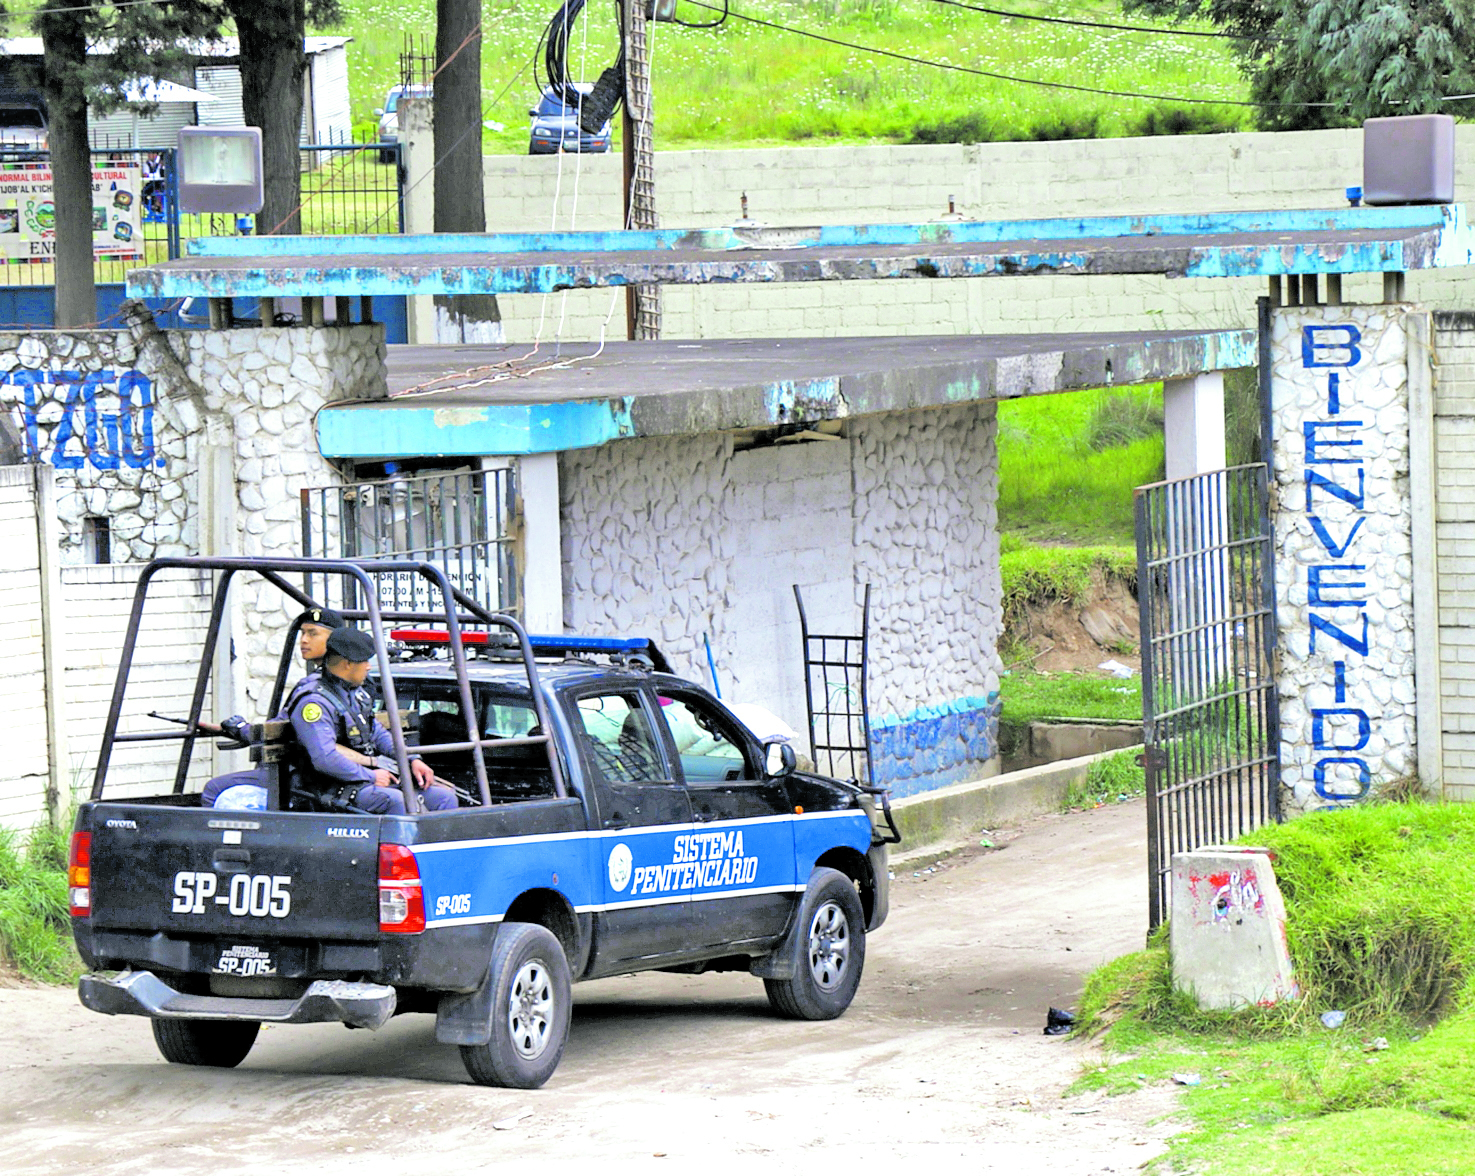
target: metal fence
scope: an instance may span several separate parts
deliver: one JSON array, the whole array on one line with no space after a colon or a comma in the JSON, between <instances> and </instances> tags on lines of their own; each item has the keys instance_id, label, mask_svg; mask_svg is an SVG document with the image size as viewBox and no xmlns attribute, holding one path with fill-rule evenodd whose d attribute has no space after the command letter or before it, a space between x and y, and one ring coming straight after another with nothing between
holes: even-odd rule
<instances>
[{"instance_id":1,"label":"metal fence","mask_svg":"<svg viewBox=\"0 0 1475 1176\"><path fill-rule=\"evenodd\" d=\"M301 233L310 235L393 234L404 232L400 143L305 144L301 149ZM97 283L123 283L128 270L180 256L183 239L248 234L255 231L254 216L187 214L179 212L176 149L93 145L94 168L121 162L139 167L139 190L128 194L139 203L141 233L130 258L98 258L94 269ZM0 286L52 286L55 280L54 265L48 261L0 262ZM50 154L0 142L0 173L18 177L50 169ZM0 234L7 231L6 208L0 202Z\"/></svg>"},{"instance_id":2,"label":"metal fence","mask_svg":"<svg viewBox=\"0 0 1475 1176\"><path fill-rule=\"evenodd\" d=\"M1274 677L1275 623L1266 467L1259 463L1139 488L1135 500L1141 632L1149 871L1149 921L1154 928L1169 915L1171 855L1231 839L1279 817L1279 719Z\"/></svg>"},{"instance_id":3,"label":"metal fence","mask_svg":"<svg viewBox=\"0 0 1475 1176\"><path fill-rule=\"evenodd\" d=\"M305 557L418 559L442 566L452 584L492 610L521 616L522 604L517 552L517 480L513 468L401 477L301 490L302 553ZM408 574L380 577L380 606L388 611L429 611L443 608L441 601L425 599L426 583ZM332 606L362 607L362 602L330 599L333 593L343 591L343 576L303 584L312 597Z\"/></svg>"}]
</instances>

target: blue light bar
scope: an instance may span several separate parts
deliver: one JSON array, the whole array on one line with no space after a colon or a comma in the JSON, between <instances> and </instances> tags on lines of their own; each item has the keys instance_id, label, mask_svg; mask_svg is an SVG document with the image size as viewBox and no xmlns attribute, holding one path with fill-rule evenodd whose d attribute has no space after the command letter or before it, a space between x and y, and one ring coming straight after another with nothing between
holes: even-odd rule
<instances>
[{"instance_id":1,"label":"blue light bar","mask_svg":"<svg viewBox=\"0 0 1475 1176\"><path fill-rule=\"evenodd\" d=\"M536 653L555 652L574 652L604 654L631 652L648 652L652 646L651 640L644 638L625 638L569 635L529 634L529 642Z\"/></svg>"},{"instance_id":2,"label":"blue light bar","mask_svg":"<svg viewBox=\"0 0 1475 1176\"><path fill-rule=\"evenodd\" d=\"M535 656L547 656L559 654L595 654L608 656L633 653L646 655L655 670L665 673L673 672L670 664L652 640L641 637L624 638L578 635L529 634L528 639Z\"/></svg>"}]
</instances>

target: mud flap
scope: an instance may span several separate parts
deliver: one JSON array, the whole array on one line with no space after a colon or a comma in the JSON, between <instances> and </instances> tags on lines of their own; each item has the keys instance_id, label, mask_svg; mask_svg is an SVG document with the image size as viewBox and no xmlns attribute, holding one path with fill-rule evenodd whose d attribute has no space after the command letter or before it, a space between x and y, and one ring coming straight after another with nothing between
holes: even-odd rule
<instances>
[{"instance_id":1,"label":"mud flap","mask_svg":"<svg viewBox=\"0 0 1475 1176\"><path fill-rule=\"evenodd\" d=\"M444 1044L482 1046L489 1044L492 1037L492 991L494 980L490 966L491 950L488 954L489 965L479 986L470 993L447 993L440 998L437 1009L436 1040Z\"/></svg>"},{"instance_id":2,"label":"mud flap","mask_svg":"<svg viewBox=\"0 0 1475 1176\"><path fill-rule=\"evenodd\" d=\"M873 896L872 908L866 929L869 933L879 928L885 921L889 913L889 889L890 875L888 843L872 844L868 854L872 874Z\"/></svg>"}]
</instances>

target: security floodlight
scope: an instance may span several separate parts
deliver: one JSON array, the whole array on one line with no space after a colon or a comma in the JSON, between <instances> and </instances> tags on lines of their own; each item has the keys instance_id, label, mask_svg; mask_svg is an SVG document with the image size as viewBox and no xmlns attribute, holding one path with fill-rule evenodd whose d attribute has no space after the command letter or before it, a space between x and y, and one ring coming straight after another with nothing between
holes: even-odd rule
<instances>
[{"instance_id":1,"label":"security floodlight","mask_svg":"<svg viewBox=\"0 0 1475 1176\"><path fill-rule=\"evenodd\" d=\"M264 204L261 130L254 127L223 128L186 127L178 131L179 205L182 212L242 214L258 212Z\"/></svg>"}]
</instances>

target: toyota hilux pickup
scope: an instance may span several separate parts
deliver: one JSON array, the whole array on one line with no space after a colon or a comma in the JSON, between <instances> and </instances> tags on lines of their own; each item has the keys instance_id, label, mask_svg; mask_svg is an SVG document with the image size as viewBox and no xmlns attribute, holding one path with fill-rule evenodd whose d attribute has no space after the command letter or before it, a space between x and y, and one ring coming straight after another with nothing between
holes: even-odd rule
<instances>
[{"instance_id":1,"label":"toyota hilux pickup","mask_svg":"<svg viewBox=\"0 0 1475 1176\"><path fill-rule=\"evenodd\" d=\"M69 891L74 938L88 970L78 985L82 1004L101 1013L149 1016L160 1053L171 1063L231 1067L245 1059L262 1023L336 1022L375 1030L399 1012L435 1015L437 1040L458 1046L473 1082L527 1088L543 1085L558 1066L570 1030L571 982L645 970L747 972L762 979L771 1005L783 1017L822 1021L844 1013L860 983L867 937L888 912L888 843L896 839L884 791L799 770L788 743L762 744L706 690L671 673L658 649L640 638L530 637L513 617L488 611L453 587L439 567L415 562L181 558L154 560L141 574L90 798L80 805L70 846ZM374 637L383 722L394 739L393 765L410 815L373 815L294 786L302 759L286 721L232 727L260 768L264 808L203 807L190 761L201 741L202 714L232 578L261 580L285 593L289 609L314 607L313 581L346 583L344 615ZM129 721L129 675L150 585L170 571L214 577L214 606L187 717L172 730L140 730ZM171 780L109 789L109 765L118 746L172 740L180 745ZM454 810L419 813L408 760L418 754L460 797ZM296 625L287 633L268 713L277 714L291 670ZM384 581L418 583L419 612L384 596Z\"/></svg>"}]
</instances>

